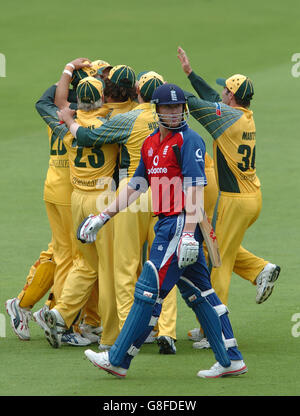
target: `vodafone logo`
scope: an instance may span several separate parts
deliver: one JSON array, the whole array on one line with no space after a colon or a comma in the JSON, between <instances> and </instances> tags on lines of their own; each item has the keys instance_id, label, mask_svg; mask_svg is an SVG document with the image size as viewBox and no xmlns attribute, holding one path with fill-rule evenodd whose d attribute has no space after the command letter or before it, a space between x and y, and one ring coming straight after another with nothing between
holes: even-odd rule
<instances>
[{"instance_id":1,"label":"vodafone logo","mask_svg":"<svg viewBox=\"0 0 300 416\"><path fill-rule=\"evenodd\" d=\"M203 161L203 155L201 149L202 148L198 148L196 152L195 153L196 157L196 161Z\"/></svg>"},{"instance_id":2,"label":"vodafone logo","mask_svg":"<svg viewBox=\"0 0 300 416\"><path fill-rule=\"evenodd\" d=\"M157 167L159 162L159 156L157 155L153 158L153 162L154 168L152 165L151 169L148 169L148 175L153 174L158 174L167 173L168 171L169 170L165 167Z\"/></svg>"},{"instance_id":3,"label":"vodafone logo","mask_svg":"<svg viewBox=\"0 0 300 416\"><path fill-rule=\"evenodd\" d=\"M159 161L159 157L160 156L156 155L153 160L153 165L156 166L157 166Z\"/></svg>"}]
</instances>

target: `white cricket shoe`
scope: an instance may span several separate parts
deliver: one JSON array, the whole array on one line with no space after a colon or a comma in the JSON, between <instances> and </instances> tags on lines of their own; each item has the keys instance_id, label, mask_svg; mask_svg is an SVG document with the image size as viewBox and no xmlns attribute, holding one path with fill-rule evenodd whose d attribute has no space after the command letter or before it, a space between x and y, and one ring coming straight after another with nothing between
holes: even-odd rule
<instances>
[{"instance_id":1,"label":"white cricket shoe","mask_svg":"<svg viewBox=\"0 0 300 416\"><path fill-rule=\"evenodd\" d=\"M204 337L200 340L202 341L194 342L193 344L193 348L198 349L207 349L211 348L210 345L210 344L207 339L207 338Z\"/></svg>"},{"instance_id":2,"label":"white cricket shoe","mask_svg":"<svg viewBox=\"0 0 300 416\"><path fill-rule=\"evenodd\" d=\"M10 321L12 328L19 339L25 341L30 340L30 333L28 323L32 316L31 311L28 309L23 308L19 306L20 301L17 297L6 301L5 306L7 312L10 317Z\"/></svg>"},{"instance_id":3,"label":"white cricket shoe","mask_svg":"<svg viewBox=\"0 0 300 416\"><path fill-rule=\"evenodd\" d=\"M271 295L273 290L274 284L278 278L281 268L275 264L268 263L265 267L256 278L257 291L256 298L256 303L260 304L267 300Z\"/></svg>"},{"instance_id":4,"label":"white cricket shoe","mask_svg":"<svg viewBox=\"0 0 300 416\"><path fill-rule=\"evenodd\" d=\"M85 355L90 362L95 366L115 376L120 378L124 378L126 375L127 371L128 370L121 367L117 367L112 365L109 360L109 356L107 351L99 353L95 353L95 352L89 349L85 351Z\"/></svg>"},{"instance_id":5,"label":"white cricket shoe","mask_svg":"<svg viewBox=\"0 0 300 416\"><path fill-rule=\"evenodd\" d=\"M84 337L80 334L76 332L72 332L74 331L71 329L62 334L61 339L61 344L67 344L73 346L87 346L91 344L92 343L89 339Z\"/></svg>"},{"instance_id":6,"label":"white cricket shoe","mask_svg":"<svg viewBox=\"0 0 300 416\"><path fill-rule=\"evenodd\" d=\"M33 313L33 319L41 328L44 331L48 330L48 327L45 320L45 312L48 311L49 311L49 307L46 305L45 304L42 308L37 311Z\"/></svg>"},{"instance_id":7,"label":"white cricket shoe","mask_svg":"<svg viewBox=\"0 0 300 416\"><path fill-rule=\"evenodd\" d=\"M47 324L47 329L45 332L46 339L53 348L59 348L61 345L61 341L62 335L66 330L65 322L59 312L54 308L48 311L45 311L44 315L46 324Z\"/></svg>"},{"instance_id":8,"label":"white cricket shoe","mask_svg":"<svg viewBox=\"0 0 300 416\"><path fill-rule=\"evenodd\" d=\"M168 336L159 336L157 339L157 343L159 347L159 353L162 354L176 354L175 340L172 338Z\"/></svg>"},{"instance_id":9,"label":"white cricket shoe","mask_svg":"<svg viewBox=\"0 0 300 416\"><path fill-rule=\"evenodd\" d=\"M157 336L158 332L156 331L151 331L150 333L144 342L146 344L154 343L157 340Z\"/></svg>"},{"instance_id":10,"label":"white cricket shoe","mask_svg":"<svg viewBox=\"0 0 300 416\"><path fill-rule=\"evenodd\" d=\"M189 330L187 335L189 340L197 342L200 341L204 338L204 334L201 332L200 328L195 328L191 330Z\"/></svg>"},{"instance_id":11,"label":"white cricket shoe","mask_svg":"<svg viewBox=\"0 0 300 416\"><path fill-rule=\"evenodd\" d=\"M98 327L83 323L84 324L79 325L79 328L83 337L88 339L92 342L90 343L98 343L100 339L101 334L103 330L103 327Z\"/></svg>"},{"instance_id":12,"label":"white cricket shoe","mask_svg":"<svg viewBox=\"0 0 300 416\"><path fill-rule=\"evenodd\" d=\"M216 378L228 376L237 376L247 372L248 370L243 360L238 360L234 361L231 361L231 365L228 367L224 367L218 362L217 362L208 370L202 370L197 373L197 376L201 378Z\"/></svg>"}]
</instances>

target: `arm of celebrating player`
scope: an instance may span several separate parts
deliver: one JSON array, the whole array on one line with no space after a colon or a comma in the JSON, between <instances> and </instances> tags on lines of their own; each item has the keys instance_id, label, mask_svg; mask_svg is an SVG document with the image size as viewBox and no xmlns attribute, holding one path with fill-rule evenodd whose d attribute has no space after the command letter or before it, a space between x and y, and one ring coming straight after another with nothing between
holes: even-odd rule
<instances>
[{"instance_id":1,"label":"arm of celebrating player","mask_svg":"<svg viewBox=\"0 0 300 416\"><path fill-rule=\"evenodd\" d=\"M206 101L196 97L191 93L185 92L190 113L210 134L215 141L233 124L243 116L243 112L237 108L231 107L223 103Z\"/></svg>"},{"instance_id":2,"label":"arm of celebrating player","mask_svg":"<svg viewBox=\"0 0 300 416\"><path fill-rule=\"evenodd\" d=\"M44 92L44 93L36 103L35 105L37 111L44 121L51 129L57 133L63 133L63 135L68 131L65 125L60 123L57 113L58 109L54 103L54 99L57 85L53 85ZM73 101L72 93L70 93L69 99L71 103L71 108L76 108L77 106ZM70 109L73 118L74 111ZM65 130L65 132L61 131Z\"/></svg>"},{"instance_id":3,"label":"arm of celebrating player","mask_svg":"<svg viewBox=\"0 0 300 416\"><path fill-rule=\"evenodd\" d=\"M180 47L178 47L177 54L178 58L181 63L182 68L185 73L199 96L201 98L205 100L213 102L217 102L221 100L221 98L219 94L199 76L192 70L189 60L185 51Z\"/></svg>"},{"instance_id":4,"label":"arm of celebrating player","mask_svg":"<svg viewBox=\"0 0 300 416\"><path fill-rule=\"evenodd\" d=\"M63 129L67 130L65 126L60 124L57 115L57 108L54 103L54 99L55 93L57 86L53 85L45 91L41 98L37 101L35 106L37 111L44 121L51 129L52 131L57 130L62 131Z\"/></svg>"},{"instance_id":5,"label":"arm of celebrating player","mask_svg":"<svg viewBox=\"0 0 300 416\"><path fill-rule=\"evenodd\" d=\"M60 109L65 107L69 107L70 104L68 100L69 90L69 86L73 76L73 71L81 68L91 66L86 62L91 62L88 58L77 58L66 65L57 86L54 103Z\"/></svg>"},{"instance_id":6,"label":"arm of celebrating player","mask_svg":"<svg viewBox=\"0 0 300 416\"><path fill-rule=\"evenodd\" d=\"M61 120L65 122L71 133L77 140L77 145L85 147L100 147L104 144L124 144L128 141L134 126L135 122L141 111L142 110L133 110L127 113L116 115L98 127L94 129L85 128L74 122L72 115L68 109L64 108L58 115ZM149 132L145 126L145 136L147 136Z\"/></svg>"}]
</instances>

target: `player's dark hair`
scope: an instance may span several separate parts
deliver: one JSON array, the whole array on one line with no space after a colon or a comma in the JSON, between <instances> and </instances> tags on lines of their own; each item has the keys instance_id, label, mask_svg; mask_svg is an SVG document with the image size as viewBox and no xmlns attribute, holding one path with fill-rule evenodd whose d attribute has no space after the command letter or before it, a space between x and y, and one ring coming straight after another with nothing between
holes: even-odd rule
<instances>
[{"instance_id":1,"label":"player's dark hair","mask_svg":"<svg viewBox=\"0 0 300 416\"><path fill-rule=\"evenodd\" d=\"M147 98L144 94L140 92L140 95L144 102L150 102L151 100L151 98Z\"/></svg>"},{"instance_id":2,"label":"player's dark hair","mask_svg":"<svg viewBox=\"0 0 300 416\"><path fill-rule=\"evenodd\" d=\"M128 99L135 100L137 97L136 91L134 87L131 87L119 86L114 83L109 79L106 79L105 82L104 96L110 98L114 101L119 102L124 102L128 100Z\"/></svg>"},{"instance_id":3,"label":"player's dark hair","mask_svg":"<svg viewBox=\"0 0 300 416\"><path fill-rule=\"evenodd\" d=\"M238 106L244 107L246 108L250 107L252 96L251 98L243 99L240 98L235 95L234 94L235 100Z\"/></svg>"}]
</instances>

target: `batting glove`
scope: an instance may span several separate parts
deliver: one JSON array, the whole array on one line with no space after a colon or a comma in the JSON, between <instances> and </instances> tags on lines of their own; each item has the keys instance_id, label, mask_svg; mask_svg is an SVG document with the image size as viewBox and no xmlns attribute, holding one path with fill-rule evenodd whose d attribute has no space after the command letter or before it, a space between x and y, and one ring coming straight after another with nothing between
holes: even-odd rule
<instances>
[{"instance_id":1,"label":"batting glove","mask_svg":"<svg viewBox=\"0 0 300 416\"><path fill-rule=\"evenodd\" d=\"M177 247L177 251L178 263L179 268L183 268L196 262L199 254L199 242L195 240L194 235L194 233L188 232L183 232L181 238Z\"/></svg>"},{"instance_id":2,"label":"batting glove","mask_svg":"<svg viewBox=\"0 0 300 416\"><path fill-rule=\"evenodd\" d=\"M95 216L96 215L91 214L86 218L83 221L79 226L77 230L77 239L81 241L83 243L92 243L96 241L98 231L110 218L111 217L107 214L103 213L100 214Z\"/></svg>"}]
</instances>

